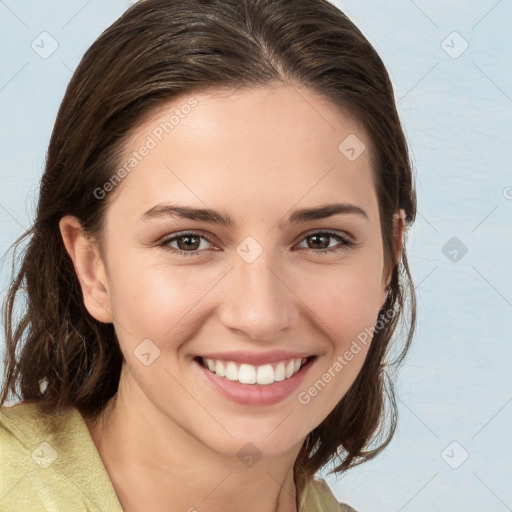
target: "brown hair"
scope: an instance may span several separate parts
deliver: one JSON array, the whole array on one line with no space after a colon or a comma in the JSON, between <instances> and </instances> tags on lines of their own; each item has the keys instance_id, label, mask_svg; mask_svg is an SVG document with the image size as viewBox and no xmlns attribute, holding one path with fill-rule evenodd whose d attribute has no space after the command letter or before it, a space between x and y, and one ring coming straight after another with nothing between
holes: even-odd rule
<instances>
[{"instance_id":1,"label":"brown hair","mask_svg":"<svg viewBox=\"0 0 512 512\"><path fill-rule=\"evenodd\" d=\"M59 110L49 146L35 222L15 243L16 248L27 237L28 243L4 306L6 338L5 374L0 403L4 403L10 393L39 403L44 412L72 406L96 419L117 391L123 358L112 324L101 323L92 318L84 306L79 282L60 235L58 222L67 213L78 217L86 233L99 237L108 200L98 200L94 192L110 179L119 165L124 143L142 121L157 108L181 94L215 88L264 86L274 83L301 84L354 115L370 136L385 259L392 276L388 297L380 315L396 311L375 333L362 369L346 395L324 421L308 435L293 468L299 492L307 479L332 460L339 463L333 471L343 471L375 456L389 443L396 427L396 406L388 368L401 362L411 342L415 321L415 298L404 246L399 260L395 259L396 240L393 228L393 214L403 207L408 225L414 221L416 206L411 166L406 141L396 109L392 86L384 65L371 44L341 11L325 0L144 0L133 6L99 37L86 53L71 80ZM405 337L394 361L390 361L391 338L404 314L406 296L410 296ZM18 312L16 305L21 291L27 299ZM49 382L46 392L41 391L39 382L45 377Z\"/></svg>"}]
</instances>

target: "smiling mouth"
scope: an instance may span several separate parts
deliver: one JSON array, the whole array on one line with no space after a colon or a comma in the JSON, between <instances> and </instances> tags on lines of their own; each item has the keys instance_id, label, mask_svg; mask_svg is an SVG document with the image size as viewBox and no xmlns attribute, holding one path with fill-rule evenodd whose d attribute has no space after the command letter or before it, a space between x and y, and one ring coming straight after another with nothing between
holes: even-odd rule
<instances>
[{"instance_id":1,"label":"smiling mouth","mask_svg":"<svg viewBox=\"0 0 512 512\"><path fill-rule=\"evenodd\" d=\"M299 372L303 367L317 356L288 359L270 364L265 364L257 366L250 364L204 358L198 355L194 360L206 369L220 377L233 381L237 381L242 384L256 384L265 386L289 379Z\"/></svg>"}]
</instances>

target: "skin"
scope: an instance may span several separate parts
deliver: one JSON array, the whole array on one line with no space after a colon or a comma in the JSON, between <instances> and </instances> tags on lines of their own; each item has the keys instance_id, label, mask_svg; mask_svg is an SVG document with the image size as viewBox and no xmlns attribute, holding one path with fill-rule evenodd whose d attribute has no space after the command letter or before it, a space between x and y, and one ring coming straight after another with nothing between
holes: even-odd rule
<instances>
[{"instance_id":1,"label":"skin","mask_svg":"<svg viewBox=\"0 0 512 512\"><path fill-rule=\"evenodd\" d=\"M370 161L370 140L356 120L304 87L281 85L247 90L206 92L192 95L199 102L104 200L109 200L101 246L82 234L77 218L62 217L59 229L82 286L84 302L90 314L100 322L113 322L125 360L117 398L98 424L84 417L124 510L165 511L171 502L174 510L269 512L296 511L292 466L307 434L326 418L354 381L364 361L369 346L363 348L326 387L305 406L296 399L327 371L364 329L373 327L385 299L388 274L384 264L377 199ZM276 405L254 407L231 402L198 377L197 363L192 360L197 354L241 349L257 353L275 349L306 352L318 356L299 389ZM232 227L164 215L145 222L139 217L155 205L169 202L220 211L234 219ZM292 225L287 219L293 211L332 203L349 203L365 210L367 218L352 212ZM126 156L139 149L158 126L189 98L177 98L135 130L126 147ZM185 230L205 235L194 255L174 254L158 244L164 238ZM354 161L349 161L337 148L350 133L366 143L366 150ZM147 367L132 352L146 338L159 347L160 355ZM255 445L263 457L250 469L241 463L236 453L249 441ZM249 264L235 250L250 235L264 251ZM346 248L337 238L311 239L311 235L329 229L354 242ZM397 256L401 248L403 221L398 222ZM173 248L188 250L182 238L171 243ZM340 247L338 251L325 253L325 247Z\"/></svg>"}]
</instances>

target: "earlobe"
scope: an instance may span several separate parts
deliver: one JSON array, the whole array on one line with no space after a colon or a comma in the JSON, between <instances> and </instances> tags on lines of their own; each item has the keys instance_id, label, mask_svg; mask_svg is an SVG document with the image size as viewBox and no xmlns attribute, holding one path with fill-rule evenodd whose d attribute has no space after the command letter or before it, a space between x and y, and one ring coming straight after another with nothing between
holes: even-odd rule
<instances>
[{"instance_id":1,"label":"earlobe","mask_svg":"<svg viewBox=\"0 0 512 512\"><path fill-rule=\"evenodd\" d=\"M104 264L97 246L83 231L80 221L76 217L68 215L62 218L59 223L59 227L65 248L73 263L74 268L81 287L84 303L89 313L98 321L105 323L113 322L108 284Z\"/></svg>"}]
</instances>

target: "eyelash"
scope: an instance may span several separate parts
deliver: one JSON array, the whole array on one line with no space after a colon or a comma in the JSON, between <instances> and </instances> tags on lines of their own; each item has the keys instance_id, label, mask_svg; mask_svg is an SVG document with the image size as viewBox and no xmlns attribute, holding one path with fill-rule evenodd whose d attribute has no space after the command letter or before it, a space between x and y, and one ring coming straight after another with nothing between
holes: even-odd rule
<instances>
[{"instance_id":1,"label":"eyelash","mask_svg":"<svg viewBox=\"0 0 512 512\"><path fill-rule=\"evenodd\" d=\"M322 230L324 231L317 231L306 234L302 239L301 242L312 236L319 235L326 235L337 240L341 245L336 246L324 249L316 249L304 248L309 252L316 254L327 254L349 249L356 244L338 233ZM182 256L198 256L201 251L200 250L190 251L185 251L171 247L169 244L177 239L191 237L197 237L211 244L213 243L207 237L196 232L185 232L162 240L158 245L163 249Z\"/></svg>"}]
</instances>

